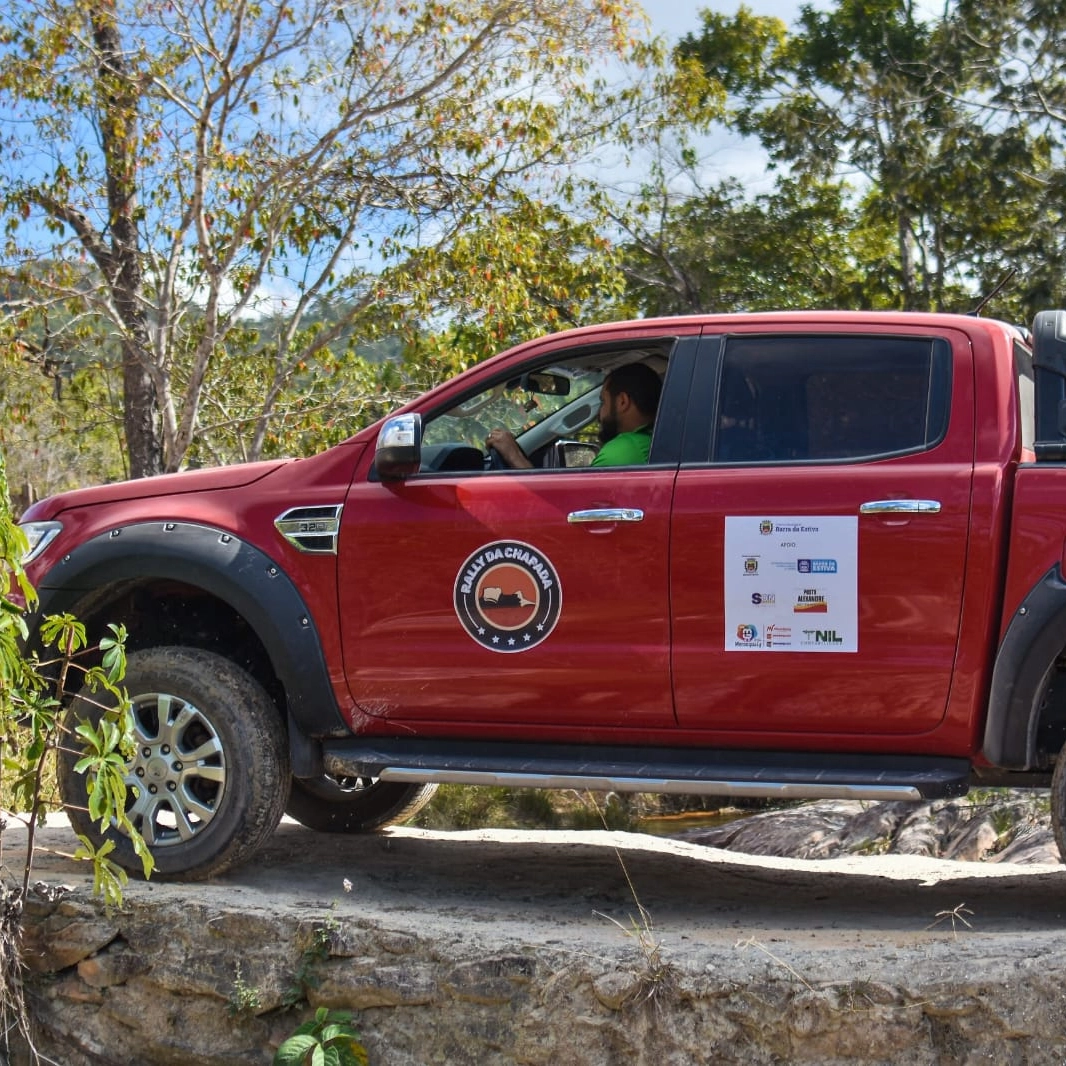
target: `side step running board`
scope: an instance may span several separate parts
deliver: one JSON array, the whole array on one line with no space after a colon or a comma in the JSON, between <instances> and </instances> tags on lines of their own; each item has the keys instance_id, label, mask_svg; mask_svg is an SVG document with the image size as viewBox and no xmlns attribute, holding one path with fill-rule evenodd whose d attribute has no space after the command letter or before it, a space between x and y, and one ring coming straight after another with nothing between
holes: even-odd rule
<instances>
[{"instance_id":1,"label":"side step running board","mask_svg":"<svg viewBox=\"0 0 1066 1066\"><path fill-rule=\"evenodd\" d=\"M370 776L390 781L631 792L683 793L743 797L898 800L920 800L964 795L968 791L970 766L968 760L925 756L911 757L851 754L755 752L709 749L468 742L399 738L355 738L325 741L323 751L325 772L335 776Z\"/></svg>"}]
</instances>

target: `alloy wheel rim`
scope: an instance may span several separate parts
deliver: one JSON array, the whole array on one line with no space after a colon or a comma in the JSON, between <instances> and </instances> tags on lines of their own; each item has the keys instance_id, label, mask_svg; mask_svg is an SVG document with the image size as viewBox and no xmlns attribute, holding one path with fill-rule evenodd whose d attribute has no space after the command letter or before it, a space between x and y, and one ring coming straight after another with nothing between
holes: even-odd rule
<instances>
[{"instance_id":1,"label":"alloy wheel rim","mask_svg":"<svg viewBox=\"0 0 1066 1066\"><path fill-rule=\"evenodd\" d=\"M135 753L125 772L124 779L129 792L126 814L149 847L165 847L187 843L203 832L217 815L226 792L227 764L222 742L210 718L189 701L168 693L144 693L131 699L132 732L135 743Z\"/></svg>"}]
</instances>

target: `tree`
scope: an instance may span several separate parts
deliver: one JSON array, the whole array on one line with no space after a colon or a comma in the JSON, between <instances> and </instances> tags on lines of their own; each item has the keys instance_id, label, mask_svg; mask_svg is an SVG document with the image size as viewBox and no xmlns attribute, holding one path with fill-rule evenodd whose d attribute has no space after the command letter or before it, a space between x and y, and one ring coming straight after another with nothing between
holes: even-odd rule
<instances>
[{"instance_id":1,"label":"tree","mask_svg":"<svg viewBox=\"0 0 1066 1066\"><path fill-rule=\"evenodd\" d=\"M1009 230L1000 243L995 268L1001 272L1007 262L1019 272L1006 293L1027 315L1061 301L1066 277L1066 230L1063 225L1066 196L1066 84L1061 56L1066 48L1066 7L1043 0L958 0L946 14L943 31L946 49L952 52L954 61L972 72L978 92L961 102L980 123L993 128L988 138L993 148L984 163L991 187L985 202L1002 206L1000 214ZM1038 145L1039 159L1032 161L1014 145ZM992 251L982 249L985 262L993 262Z\"/></svg>"},{"instance_id":2,"label":"tree","mask_svg":"<svg viewBox=\"0 0 1066 1066\"><path fill-rule=\"evenodd\" d=\"M341 338L368 340L441 314L438 290L472 310L469 319L490 320L486 293L502 285L541 313L515 317L503 332L548 324L561 316L546 279L559 270L572 281L568 303L599 291L612 268L581 225L560 224L559 213L581 213L591 182L572 167L608 135L626 146L652 96L648 85L608 91L601 72L605 58L654 64L658 53L630 38L631 9L621 0L265 0L169 0L25 0L0 21L0 106L6 113L0 195L7 212L6 267L33 295L5 308L19 331L40 331L43 314L59 306L70 330L90 319L105 324L121 357L124 438L133 477L178 468L197 439L239 434L241 458L264 454L273 421L299 400L306 375L336 373ZM483 268L498 221L501 242L520 248L547 220L559 241L538 247L538 262L508 276ZM585 257L581 280L571 270L577 252ZM345 310L331 320L322 307Z\"/></svg>"},{"instance_id":3,"label":"tree","mask_svg":"<svg viewBox=\"0 0 1066 1066\"><path fill-rule=\"evenodd\" d=\"M0 422L0 449L5 455L17 513L40 496L74 488L88 475L95 481L119 480L124 471L118 429L120 412L117 399L122 387L105 338L70 323L58 330L62 343L55 343L55 334L47 327L41 335L23 331L15 337L10 321L0 324L0 392L4 414Z\"/></svg>"},{"instance_id":4,"label":"tree","mask_svg":"<svg viewBox=\"0 0 1066 1066\"><path fill-rule=\"evenodd\" d=\"M1047 239L1034 246L1030 237L1044 229L1049 203L1038 189L1048 180L1053 161L1050 141L1037 130L1001 121L1002 112L990 104L985 76L960 45L959 14L948 9L942 18L921 16L913 4L896 0L840 0L830 9L801 8L797 30L789 35L779 21L757 17L743 8L732 18L705 11L702 32L680 42L682 54L700 59L709 75L718 78L732 95L738 129L759 136L775 164L808 181L848 181L858 222L867 232L890 227L894 237L889 257L867 264L884 277L889 266L895 305L905 309L967 310L981 293L989 290L1016 257L1027 263L1048 252Z\"/></svg>"},{"instance_id":5,"label":"tree","mask_svg":"<svg viewBox=\"0 0 1066 1066\"><path fill-rule=\"evenodd\" d=\"M815 308L890 307L894 303L891 287L857 264L885 255L890 236L883 227L863 227L858 209L851 204L842 184L783 180L772 193L749 197L736 180L725 180L708 190L700 189L675 202L662 192L648 200L658 206L642 225L632 229L623 264L630 295L643 315Z\"/></svg>"}]
</instances>

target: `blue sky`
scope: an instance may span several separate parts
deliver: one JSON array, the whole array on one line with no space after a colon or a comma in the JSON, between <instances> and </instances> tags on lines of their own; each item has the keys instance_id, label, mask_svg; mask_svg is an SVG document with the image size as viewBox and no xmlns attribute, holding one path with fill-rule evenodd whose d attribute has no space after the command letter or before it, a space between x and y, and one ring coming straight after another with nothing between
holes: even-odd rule
<instances>
[{"instance_id":1,"label":"blue sky","mask_svg":"<svg viewBox=\"0 0 1066 1066\"><path fill-rule=\"evenodd\" d=\"M728 14L734 13L743 1L737 0L731 3L726 0L704 3L687 0L643 0L643 7L650 20L653 32L674 40L698 29L700 21L698 12L708 8ZM796 0L743 0L747 7L758 15L775 15L790 24L799 12L800 3Z\"/></svg>"},{"instance_id":2,"label":"blue sky","mask_svg":"<svg viewBox=\"0 0 1066 1066\"><path fill-rule=\"evenodd\" d=\"M701 26L700 12L708 8L728 15L735 13L742 3L757 15L777 16L790 26L798 15L802 0L710 0L706 3L692 0L641 0L653 34L664 36L671 44L691 32L696 33ZM752 194L770 192L778 174L768 170L765 152L756 141L729 134L723 129L700 141L699 148L704 164L704 175L711 181L731 177L741 180ZM815 6L819 6L818 0L805 0Z\"/></svg>"}]
</instances>

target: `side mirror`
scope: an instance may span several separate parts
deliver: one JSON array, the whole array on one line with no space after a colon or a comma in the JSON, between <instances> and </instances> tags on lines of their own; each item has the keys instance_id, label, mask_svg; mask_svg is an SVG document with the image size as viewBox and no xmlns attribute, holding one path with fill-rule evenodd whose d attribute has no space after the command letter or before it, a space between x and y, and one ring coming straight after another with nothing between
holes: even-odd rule
<instances>
[{"instance_id":1,"label":"side mirror","mask_svg":"<svg viewBox=\"0 0 1066 1066\"><path fill-rule=\"evenodd\" d=\"M596 456L598 449L595 445L577 441L559 441L561 456L561 465L566 468L589 467Z\"/></svg>"},{"instance_id":2,"label":"side mirror","mask_svg":"<svg viewBox=\"0 0 1066 1066\"><path fill-rule=\"evenodd\" d=\"M421 463L421 446L422 430L421 415L417 413L408 413L390 417L384 423L377 440L375 458L376 471L382 480L400 480L417 472Z\"/></svg>"}]
</instances>

